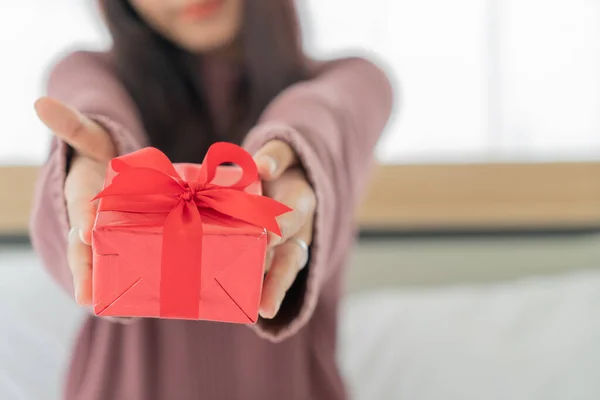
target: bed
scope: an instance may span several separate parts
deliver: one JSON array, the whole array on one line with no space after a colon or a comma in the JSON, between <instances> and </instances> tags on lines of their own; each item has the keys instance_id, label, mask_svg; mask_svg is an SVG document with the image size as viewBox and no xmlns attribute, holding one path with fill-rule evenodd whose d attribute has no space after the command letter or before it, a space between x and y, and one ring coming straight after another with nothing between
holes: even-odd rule
<instances>
[{"instance_id":1,"label":"bed","mask_svg":"<svg viewBox=\"0 0 600 400\"><path fill-rule=\"evenodd\" d=\"M356 292L345 300L341 320L339 361L354 399L477 400L595 400L600 399L600 272L591 270L517 280L509 283L420 288L394 288ZM59 398L62 375L68 359L71 341L82 316L76 306L52 283L28 247L0 247L0 400L54 400Z\"/></svg>"}]
</instances>

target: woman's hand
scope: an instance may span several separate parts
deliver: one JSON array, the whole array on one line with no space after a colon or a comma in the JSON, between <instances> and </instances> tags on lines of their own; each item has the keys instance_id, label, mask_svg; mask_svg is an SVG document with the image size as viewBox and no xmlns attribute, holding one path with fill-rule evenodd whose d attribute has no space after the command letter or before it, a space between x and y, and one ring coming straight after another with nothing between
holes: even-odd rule
<instances>
[{"instance_id":1,"label":"woman's hand","mask_svg":"<svg viewBox=\"0 0 600 400\"><path fill-rule=\"evenodd\" d=\"M274 318L277 314L286 293L295 280L298 273L306 266L309 257L308 248L311 244L313 235L313 226L316 207L316 196L303 171L298 165L298 159L293 149L283 141L274 140L269 142L256 153L255 158L264 187L264 194L290 207L294 210L278 218L282 234L281 238L269 232L269 246L265 268L267 273L263 288L260 307L260 313L263 318Z\"/></svg>"},{"instance_id":2,"label":"woman's hand","mask_svg":"<svg viewBox=\"0 0 600 400\"><path fill-rule=\"evenodd\" d=\"M118 154L108 132L98 124L80 113L57 101L49 98L40 98L34 106L41 121L59 138L71 146L74 150L64 189L70 226L67 255L69 267L73 276L76 299L81 306L92 306L92 259L91 236L97 205L91 201L103 187L107 163ZM308 259L308 248L312 241L313 222L316 206L316 196L299 166L297 158L291 147L282 141L270 141L255 156L266 195L291 207L293 211L278 218L282 233L282 238L270 233L266 267L266 275L261 302L261 316L272 319L277 313L287 291L293 283L299 271L306 266Z\"/></svg>"},{"instance_id":3,"label":"woman's hand","mask_svg":"<svg viewBox=\"0 0 600 400\"><path fill-rule=\"evenodd\" d=\"M49 98L42 98L35 102L36 112L44 124L53 132L56 137L70 145L74 150L64 189L64 194L67 206L68 216L71 229L69 233L67 254L68 264L73 276L76 301L83 306L92 306L92 259L91 236L97 205L91 201L103 187L106 168L110 160L116 156L116 149L108 132L102 127L80 113L57 101Z\"/></svg>"}]
</instances>

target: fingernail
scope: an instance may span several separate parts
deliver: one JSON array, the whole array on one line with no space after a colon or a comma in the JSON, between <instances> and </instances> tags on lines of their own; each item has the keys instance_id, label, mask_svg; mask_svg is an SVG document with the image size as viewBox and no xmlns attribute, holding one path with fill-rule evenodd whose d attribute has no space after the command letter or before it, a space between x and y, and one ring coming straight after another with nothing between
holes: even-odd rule
<instances>
[{"instance_id":1,"label":"fingernail","mask_svg":"<svg viewBox=\"0 0 600 400\"><path fill-rule=\"evenodd\" d=\"M260 316L265 319L273 319L277 314L281 305L281 301L279 302L278 302L273 310L273 312L269 312L266 310L261 308L259 311Z\"/></svg>"},{"instance_id":2,"label":"fingernail","mask_svg":"<svg viewBox=\"0 0 600 400\"><path fill-rule=\"evenodd\" d=\"M261 308L259 311L259 315L263 318L265 319L269 319L270 318L267 314L265 310Z\"/></svg>"},{"instance_id":3,"label":"fingernail","mask_svg":"<svg viewBox=\"0 0 600 400\"><path fill-rule=\"evenodd\" d=\"M277 167L276 161L271 157L269 156L262 156L259 160L259 164L264 164L267 168L268 173L271 175L275 174Z\"/></svg>"}]
</instances>

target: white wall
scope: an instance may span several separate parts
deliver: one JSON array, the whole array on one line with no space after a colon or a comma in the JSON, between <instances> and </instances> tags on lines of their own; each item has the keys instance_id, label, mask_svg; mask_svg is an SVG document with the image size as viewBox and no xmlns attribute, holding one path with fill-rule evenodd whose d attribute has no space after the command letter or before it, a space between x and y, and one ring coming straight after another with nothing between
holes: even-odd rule
<instances>
[{"instance_id":1,"label":"white wall","mask_svg":"<svg viewBox=\"0 0 600 400\"><path fill-rule=\"evenodd\" d=\"M311 20L306 26L308 49L312 54L327 56L348 53L356 49L377 54L393 73L398 86L399 109L377 151L380 160L389 163L455 161L596 159L600 154L600 0L375 0L368 2L353 0L297 0ZM92 0L22 0L0 3L0 44L2 51L0 73L0 114L3 124L0 164L43 162L49 137L33 114L32 103L42 90L48 64L66 49L81 46L99 48L108 44L106 34L100 27Z\"/></svg>"}]
</instances>

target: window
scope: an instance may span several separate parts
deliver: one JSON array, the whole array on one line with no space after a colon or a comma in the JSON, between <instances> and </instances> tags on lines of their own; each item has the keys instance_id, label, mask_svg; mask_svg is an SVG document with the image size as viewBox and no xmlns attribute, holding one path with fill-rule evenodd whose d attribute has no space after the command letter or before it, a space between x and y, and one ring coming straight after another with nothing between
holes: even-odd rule
<instances>
[{"instance_id":1,"label":"window","mask_svg":"<svg viewBox=\"0 0 600 400\"><path fill-rule=\"evenodd\" d=\"M362 47L374 51L388 64L400 83L402 112L392 123L378 150L380 160L387 163L476 161L540 161L595 159L600 155L600 1L588 0L431 0L409 1L381 0L368 3L344 0L309 0L307 7L314 15L313 30L309 38L312 54L325 55L347 47Z\"/></svg>"}]
</instances>

